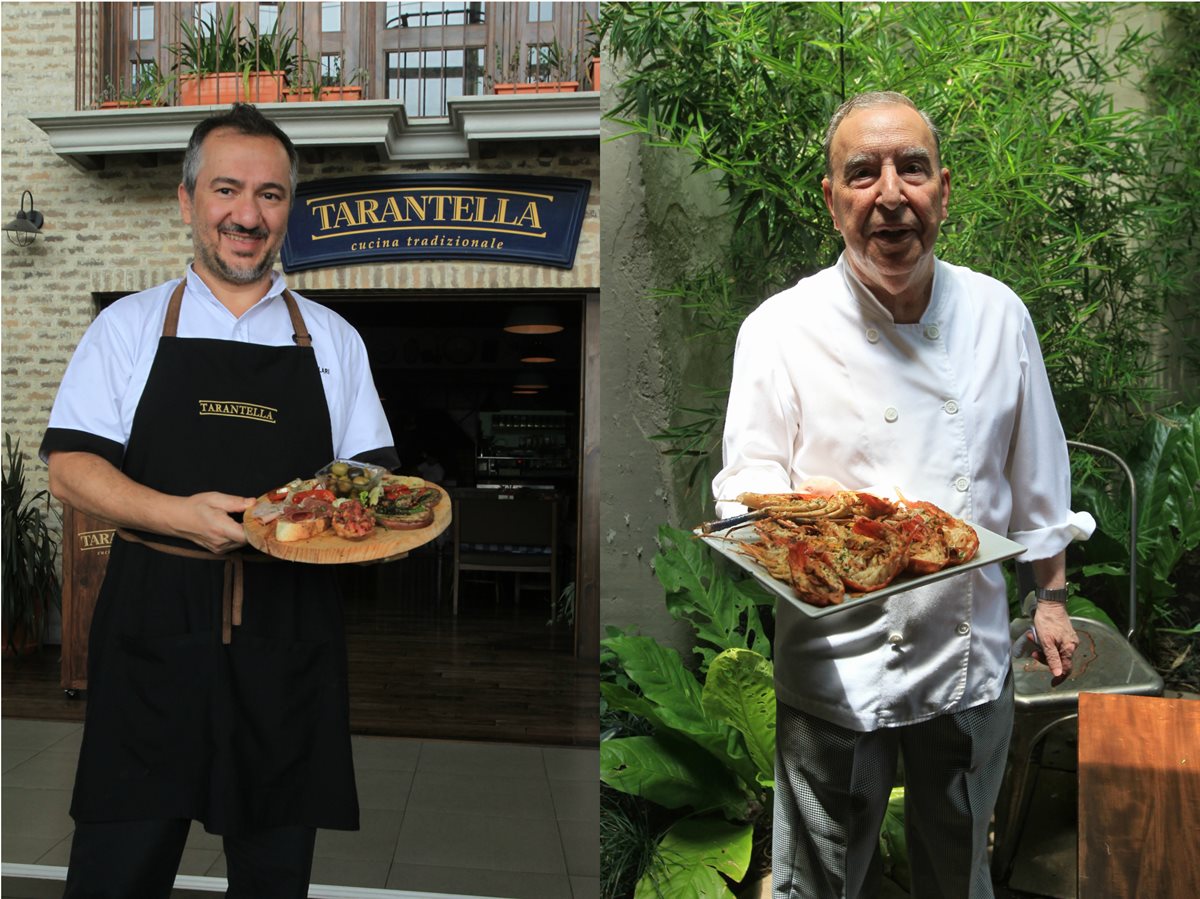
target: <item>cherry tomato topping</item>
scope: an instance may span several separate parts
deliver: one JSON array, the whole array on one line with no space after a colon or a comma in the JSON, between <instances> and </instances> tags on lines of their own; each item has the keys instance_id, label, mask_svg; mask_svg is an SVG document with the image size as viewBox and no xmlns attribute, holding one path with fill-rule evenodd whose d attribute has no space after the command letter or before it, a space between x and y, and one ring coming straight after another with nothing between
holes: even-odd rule
<instances>
[{"instance_id":1,"label":"cherry tomato topping","mask_svg":"<svg viewBox=\"0 0 1200 899\"><path fill-rule=\"evenodd\" d=\"M273 502L280 502L287 498L288 490L285 486L272 491L267 494L268 501Z\"/></svg>"}]
</instances>

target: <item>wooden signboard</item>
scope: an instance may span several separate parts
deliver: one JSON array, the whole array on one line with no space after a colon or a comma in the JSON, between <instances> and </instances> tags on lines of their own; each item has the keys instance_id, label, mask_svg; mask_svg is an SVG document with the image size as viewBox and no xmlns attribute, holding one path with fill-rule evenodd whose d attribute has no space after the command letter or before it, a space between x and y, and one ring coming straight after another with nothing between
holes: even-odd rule
<instances>
[{"instance_id":1,"label":"wooden signboard","mask_svg":"<svg viewBox=\"0 0 1200 899\"><path fill-rule=\"evenodd\" d=\"M61 685L67 691L87 689L87 645L93 612L107 565L115 529L113 525L101 519L90 516L64 505L63 528L62 660L61 667Z\"/></svg>"}]
</instances>

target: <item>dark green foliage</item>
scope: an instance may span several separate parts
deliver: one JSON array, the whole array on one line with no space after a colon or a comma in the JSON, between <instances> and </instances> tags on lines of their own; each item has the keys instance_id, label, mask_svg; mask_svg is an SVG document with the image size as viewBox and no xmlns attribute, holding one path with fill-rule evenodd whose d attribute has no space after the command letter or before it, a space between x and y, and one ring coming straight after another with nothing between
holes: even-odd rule
<instances>
[{"instance_id":1,"label":"dark green foliage","mask_svg":"<svg viewBox=\"0 0 1200 899\"><path fill-rule=\"evenodd\" d=\"M7 433L5 439L5 466L2 485L2 529L3 543L1 592L5 630L3 637L5 650L17 651L15 639L19 627L27 635L33 636L49 603L59 604L61 591L56 564L58 545L45 520L50 508L48 491L42 490L27 496L24 462L19 443L13 444Z\"/></svg>"},{"instance_id":2,"label":"dark green foliage","mask_svg":"<svg viewBox=\"0 0 1200 899\"><path fill-rule=\"evenodd\" d=\"M951 212L938 249L941 258L989 273L1010 285L1032 310L1067 434L1126 450L1131 427L1156 401L1154 345L1196 265L1195 231L1200 113L1196 10L1170 9L1167 29L1143 32L1125 25L1150 8L1112 4L973 4L636 3L606 5L601 27L610 50L628 63L612 116L656 146L675 147L694 157L695 169L716 172L736 223L725 262L682 283L659 287L655 296L686 302L698 331L724 334L730 348L741 318L765 296L833 262L841 248L821 195L823 130L842 98L867 89L905 92L941 125L943 162L952 170ZM708 405L679 410L663 443L690 466L693 485L711 476L724 401L715 375ZM1123 108L1113 94L1130 86L1148 90L1152 105Z\"/></svg>"}]
</instances>

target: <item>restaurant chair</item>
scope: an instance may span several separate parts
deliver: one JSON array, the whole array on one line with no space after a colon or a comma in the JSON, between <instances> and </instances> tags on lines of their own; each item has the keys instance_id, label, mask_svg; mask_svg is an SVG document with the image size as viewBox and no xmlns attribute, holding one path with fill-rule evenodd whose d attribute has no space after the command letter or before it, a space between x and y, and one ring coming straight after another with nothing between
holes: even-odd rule
<instances>
[{"instance_id":1,"label":"restaurant chair","mask_svg":"<svg viewBox=\"0 0 1200 899\"><path fill-rule=\"evenodd\" d=\"M1055 687L1048 666L1025 655L1012 660L1015 694L1015 713L1006 769L995 813L994 841L991 867L993 882L1004 884L1010 875L1031 800L1045 738L1060 725L1077 721L1080 692L1157 696L1163 694L1163 679L1130 642L1137 625L1137 492L1133 474L1123 459L1105 448L1075 441L1067 441L1069 448L1106 457L1115 462L1128 482L1130 500L1128 629L1123 633L1103 622L1075 616L1070 619L1080 639L1070 676ZM1023 563L1017 565L1018 593L1026 597L1034 588L1031 565ZM1013 642L1022 640L1030 625L1029 618L1019 618L1010 623Z\"/></svg>"},{"instance_id":2,"label":"restaurant chair","mask_svg":"<svg viewBox=\"0 0 1200 899\"><path fill-rule=\"evenodd\" d=\"M506 574L514 575L514 593L517 600L524 586L520 579L523 574L546 575L551 603L557 595L557 498L547 497L499 493L494 496L472 496L456 498L453 519L454 568L453 573L453 613L457 616L460 587L465 572L489 572L495 577ZM499 592L498 580L493 580L498 598Z\"/></svg>"}]
</instances>

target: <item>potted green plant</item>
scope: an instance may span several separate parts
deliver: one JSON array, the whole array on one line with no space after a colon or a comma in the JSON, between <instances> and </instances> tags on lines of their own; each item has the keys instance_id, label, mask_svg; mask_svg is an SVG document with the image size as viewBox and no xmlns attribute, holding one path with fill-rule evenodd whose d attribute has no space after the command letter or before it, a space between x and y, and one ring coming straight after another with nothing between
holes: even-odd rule
<instances>
[{"instance_id":1,"label":"potted green plant","mask_svg":"<svg viewBox=\"0 0 1200 899\"><path fill-rule=\"evenodd\" d=\"M526 77L524 81L519 80L520 47L515 48L509 66L501 68L500 77L506 79L493 84L494 94L554 93L578 91L579 82L575 67L575 55L573 49L564 50L555 38L548 44L531 46L536 50L536 58L531 58L526 68Z\"/></svg>"},{"instance_id":2,"label":"potted green plant","mask_svg":"<svg viewBox=\"0 0 1200 899\"><path fill-rule=\"evenodd\" d=\"M343 79L341 66L336 74L322 72L321 61L305 57L297 67L298 76L297 83L285 91L285 102L340 101L361 100L370 73L364 68L359 68L353 71L348 79Z\"/></svg>"},{"instance_id":3,"label":"potted green plant","mask_svg":"<svg viewBox=\"0 0 1200 899\"><path fill-rule=\"evenodd\" d=\"M105 76L105 89L101 92L98 108L105 109L160 106L165 105L169 81L159 68L156 62L150 60L128 84L122 78L115 86L110 76Z\"/></svg>"},{"instance_id":4,"label":"potted green plant","mask_svg":"<svg viewBox=\"0 0 1200 899\"><path fill-rule=\"evenodd\" d=\"M28 496L23 457L18 446L5 434L6 462L2 480L2 566L0 570L4 650L4 654L16 654L38 647L48 603L60 604L61 587L56 564L58 544L46 520L51 509L49 492L43 489Z\"/></svg>"},{"instance_id":5,"label":"potted green plant","mask_svg":"<svg viewBox=\"0 0 1200 899\"><path fill-rule=\"evenodd\" d=\"M179 75L180 105L202 105L231 102L236 100L263 103L281 102L287 78L295 73L297 62L295 51L296 31L279 27L278 20L270 31L260 32L253 23L249 23L247 35L242 37L235 7L230 6L221 19L203 19L195 23L181 22L182 38L170 47Z\"/></svg>"}]
</instances>

